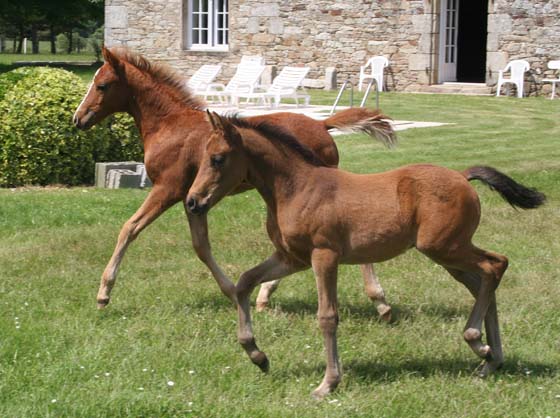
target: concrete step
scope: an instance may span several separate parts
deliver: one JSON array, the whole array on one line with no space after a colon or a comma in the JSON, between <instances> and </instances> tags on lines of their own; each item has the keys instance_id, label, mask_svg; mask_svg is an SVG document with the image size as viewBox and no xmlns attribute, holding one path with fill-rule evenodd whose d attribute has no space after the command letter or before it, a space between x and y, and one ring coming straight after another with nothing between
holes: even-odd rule
<instances>
[{"instance_id":1,"label":"concrete step","mask_svg":"<svg viewBox=\"0 0 560 418\"><path fill-rule=\"evenodd\" d=\"M426 93L452 94L471 95L479 95L488 96L493 94L493 88L483 83L444 83L442 84L425 86L419 87L419 92Z\"/></svg>"}]
</instances>

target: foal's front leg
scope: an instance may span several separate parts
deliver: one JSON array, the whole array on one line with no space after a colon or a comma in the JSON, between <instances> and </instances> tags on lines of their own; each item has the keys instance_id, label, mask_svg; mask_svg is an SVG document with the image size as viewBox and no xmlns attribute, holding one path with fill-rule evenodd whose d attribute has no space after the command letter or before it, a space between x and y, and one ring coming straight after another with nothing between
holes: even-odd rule
<instances>
[{"instance_id":1,"label":"foal's front leg","mask_svg":"<svg viewBox=\"0 0 560 418\"><path fill-rule=\"evenodd\" d=\"M208 268L211 272L219 287L223 294L227 296L231 300L236 304L235 285L223 272L217 264L213 257L208 237L207 214L193 215L188 211L185 200L184 203L185 209L188 218L191 234L192 243L198 257Z\"/></svg>"},{"instance_id":2,"label":"foal's front leg","mask_svg":"<svg viewBox=\"0 0 560 418\"><path fill-rule=\"evenodd\" d=\"M115 282L119 266L130 243L138 236L140 232L152 222L167 209L180 200L179 196L168 188L155 185L141 206L136 212L123 226L119 234L117 244L111 258L102 275L101 281L97 296L97 305L100 309L105 307L110 302L110 294Z\"/></svg>"},{"instance_id":3,"label":"foal's front leg","mask_svg":"<svg viewBox=\"0 0 560 418\"><path fill-rule=\"evenodd\" d=\"M327 357L327 366L325 375L322 382L318 388L313 391L312 396L317 399L321 399L333 391L338 385L341 379L341 370L338 357L336 333L339 319L338 315L337 300L337 284L338 254L332 250L326 249L315 249L312 254L312 263L313 269L316 279L318 294L318 314L317 314L319 325L323 334L325 349Z\"/></svg>"},{"instance_id":4,"label":"foal's front leg","mask_svg":"<svg viewBox=\"0 0 560 418\"><path fill-rule=\"evenodd\" d=\"M298 266L287 262L281 257L279 253L275 253L262 263L241 275L236 287L239 320L238 323L238 340L248 355L252 362L260 368L263 372L267 372L269 367L269 362L264 352L260 351L256 344L251 323L249 297L254 288L259 284L268 281L279 279L298 271L302 270L304 266Z\"/></svg>"}]
</instances>

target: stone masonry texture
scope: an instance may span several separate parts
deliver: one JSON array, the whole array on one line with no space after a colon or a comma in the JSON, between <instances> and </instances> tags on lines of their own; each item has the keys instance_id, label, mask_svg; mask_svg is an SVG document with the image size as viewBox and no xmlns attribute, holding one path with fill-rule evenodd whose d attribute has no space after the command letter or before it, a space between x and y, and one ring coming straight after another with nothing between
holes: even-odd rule
<instances>
[{"instance_id":1,"label":"stone masonry texture","mask_svg":"<svg viewBox=\"0 0 560 418\"><path fill-rule=\"evenodd\" d=\"M324 79L326 68L335 67L339 83L348 78L357 83L359 68L373 55L385 55L390 62L386 77L389 90L414 91L421 86L437 83L440 0L379 1L365 0L231 0L229 5L230 21L230 42L228 51L192 51L187 48L185 19L187 0L106 0L106 45L110 46L123 44L151 59L167 62L189 76L203 63L223 63L221 82L229 79L242 55L264 55L267 65L275 65L279 70L286 65L303 65L312 67L308 77L312 79ZM486 82L489 86L495 84L498 72L512 59L527 59L531 64L531 76L537 79L552 77L552 73L546 66L549 60L560 59L560 0L489 0Z\"/></svg>"}]
</instances>

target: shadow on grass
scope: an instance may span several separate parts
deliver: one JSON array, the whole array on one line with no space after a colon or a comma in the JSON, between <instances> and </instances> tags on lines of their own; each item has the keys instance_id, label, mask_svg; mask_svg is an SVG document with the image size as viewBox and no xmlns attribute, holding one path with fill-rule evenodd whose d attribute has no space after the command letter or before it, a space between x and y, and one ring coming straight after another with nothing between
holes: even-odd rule
<instances>
[{"instance_id":1,"label":"shadow on grass","mask_svg":"<svg viewBox=\"0 0 560 418\"><path fill-rule=\"evenodd\" d=\"M471 307L467 305L459 305L427 304L425 303L420 305L402 305L392 304L392 325L397 325L401 322L413 322L418 316L426 316L450 322L458 319L462 319L466 320ZM281 299L278 303L272 302L271 307L271 311L277 310L289 314L294 314L315 315L317 310L316 300L312 302L300 299ZM375 319L379 317L372 302L350 304L346 303L339 305L340 314L343 319Z\"/></svg>"},{"instance_id":2,"label":"shadow on grass","mask_svg":"<svg viewBox=\"0 0 560 418\"><path fill-rule=\"evenodd\" d=\"M346 378L366 383L395 382L407 377L428 378L436 376L443 376L447 378L462 378L470 376L481 381L491 381L502 378L513 379L543 377L555 377L560 370L557 364L533 362L514 356L507 358L502 368L486 379L482 379L477 376L478 364L476 358L468 359L436 359L429 357L420 357L403 360L391 358L382 363L382 359L376 360L354 360L343 362L343 372ZM325 370L325 363L321 361L314 364L297 364L285 370L273 370L273 376L277 378L284 378L289 379L295 376L304 377L314 374L322 375Z\"/></svg>"}]
</instances>

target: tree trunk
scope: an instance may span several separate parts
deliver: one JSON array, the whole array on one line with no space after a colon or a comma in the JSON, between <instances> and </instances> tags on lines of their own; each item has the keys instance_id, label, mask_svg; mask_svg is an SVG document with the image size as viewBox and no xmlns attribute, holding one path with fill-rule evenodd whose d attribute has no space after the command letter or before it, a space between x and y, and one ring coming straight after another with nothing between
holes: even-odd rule
<instances>
[{"instance_id":1,"label":"tree trunk","mask_svg":"<svg viewBox=\"0 0 560 418\"><path fill-rule=\"evenodd\" d=\"M73 49L73 37L72 30L71 30L67 33L68 41L68 51L67 49L68 54L71 54Z\"/></svg>"},{"instance_id":2,"label":"tree trunk","mask_svg":"<svg viewBox=\"0 0 560 418\"><path fill-rule=\"evenodd\" d=\"M50 29L49 39L50 41L50 50L51 54L56 54L56 39L53 25L51 25L49 29Z\"/></svg>"},{"instance_id":3,"label":"tree trunk","mask_svg":"<svg viewBox=\"0 0 560 418\"><path fill-rule=\"evenodd\" d=\"M6 52L5 51L5 40L4 35L0 35L0 53Z\"/></svg>"},{"instance_id":4,"label":"tree trunk","mask_svg":"<svg viewBox=\"0 0 560 418\"><path fill-rule=\"evenodd\" d=\"M23 53L23 40L25 37L25 30L23 27L23 25L19 25L18 38L18 45L16 53L19 54Z\"/></svg>"},{"instance_id":5,"label":"tree trunk","mask_svg":"<svg viewBox=\"0 0 560 418\"><path fill-rule=\"evenodd\" d=\"M34 24L31 29L32 50L33 55L34 54L38 54L39 52L39 44L38 33L36 25Z\"/></svg>"},{"instance_id":6,"label":"tree trunk","mask_svg":"<svg viewBox=\"0 0 560 418\"><path fill-rule=\"evenodd\" d=\"M12 53L14 53L15 55L17 48L17 40L15 36L14 35L12 49Z\"/></svg>"}]
</instances>

